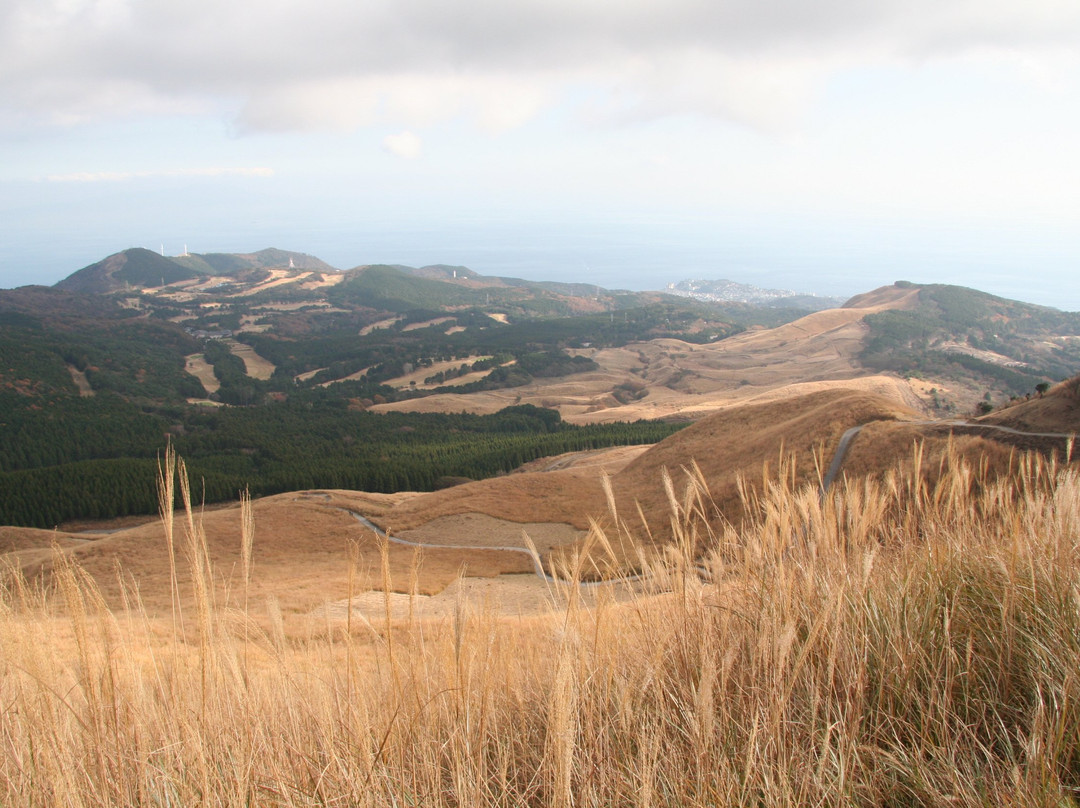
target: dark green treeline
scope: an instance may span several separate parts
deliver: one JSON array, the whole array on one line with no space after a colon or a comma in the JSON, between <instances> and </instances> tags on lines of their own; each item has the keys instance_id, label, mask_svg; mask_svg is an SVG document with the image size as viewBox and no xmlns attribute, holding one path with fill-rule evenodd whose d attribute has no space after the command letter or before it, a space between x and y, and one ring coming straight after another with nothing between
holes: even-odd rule
<instances>
[{"instance_id":1,"label":"dark green treeline","mask_svg":"<svg viewBox=\"0 0 1080 808\"><path fill-rule=\"evenodd\" d=\"M0 432L0 524L51 528L67 520L154 513L157 506L155 485L157 457L170 440L188 465L195 495L208 503L233 500L245 486L255 496L312 488L339 488L380 492L435 489L448 477L481 479L509 471L530 460L558 453L661 441L681 426L660 421L579 426L563 423L557 412L528 405L510 407L492 415L391 413L381 414L350 410L344 401L274 403L266 406L215 409L185 408L147 413L122 400L105 401L100 397L92 401L74 400L55 402L56 413L21 420L13 413Z\"/></svg>"}]
</instances>

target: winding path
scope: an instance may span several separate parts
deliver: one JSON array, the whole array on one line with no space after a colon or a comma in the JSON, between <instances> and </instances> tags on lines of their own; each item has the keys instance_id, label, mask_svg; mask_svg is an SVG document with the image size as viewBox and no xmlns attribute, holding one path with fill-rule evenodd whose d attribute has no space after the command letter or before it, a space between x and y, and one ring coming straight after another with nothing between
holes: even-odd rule
<instances>
[{"instance_id":1,"label":"winding path","mask_svg":"<svg viewBox=\"0 0 1080 808\"><path fill-rule=\"evenodd\" d=\"M446 544L413 541L389 535L363 515L351 509L339 508L352 516L362 525L387 541L401 545L422 549L473 550L481 549L526 554L532 562L535 575L546 582L563 584L576 583L584 588L642 581L649 576L637 574L595 581L573 581L552 576L544 568L540 557L534 550L513 546L486 546ZM999 425L972 423L960 420L947 421L922 421L900 422L912 426L936 426L969 429L993 430L1024 437L1035 437L1061 439L1067 441L1075 439L1076 434L1039 432L1027 432ZM821 483L820 494L823 498L839 474L851 444L867 424L861 424L846 430L841 437L826 474ZM708 577L708 570L699 564L695 568L701 577Z\"/></svg>"},{"instance_id":2,"label":"winding path","mask_svg":"<svg viewBox=\"0 0 1080 808\"><path fill-rule=\"evenodd\" d=\"M941 421L923 421L901 422L913 426L937 426L955 429L993 430L1022 437L1032 437L1061 439L1067 442L1076 438L1076 433L1028 432L1000 425L975 423L961 420ZM840 471L843 461L852 442L868 423L850 428L843 433L821 486L821 495L824 496Z\"/></svg>"},{"instance_id":3,"label":"winding path","mask_svg":"<svg viewBox=\"0 0 1080 808\"><path fill-rule=\"evenodd\" d=\"M568 579L554 577L545 570L538 554L527 548L497 545L480 547L472 545L439 544L413 541L397 537L391 536L358 512L347 509L341 509L350 514L365 527L387 541L401 545L424 549L477 550L492 550L525 554L531 558L536 576L549 583L576 583L580 586L589 587L609 585L615 583L634 582L644 580L647 576L638 574L594 581L572 581Z\"/></svg>"},{"instance_id":4,"label":"winding path","mask_svg":"<svg viewBox=\"0 0 1080 808\"><path fill-rule=\"evenodd\" d=\"M823 498L838 474L849 447L854 439L862 430L866 424L853 427L844 432L841 437L827 472L822 481L820 492Z\"/></svg>"}]
</instances>

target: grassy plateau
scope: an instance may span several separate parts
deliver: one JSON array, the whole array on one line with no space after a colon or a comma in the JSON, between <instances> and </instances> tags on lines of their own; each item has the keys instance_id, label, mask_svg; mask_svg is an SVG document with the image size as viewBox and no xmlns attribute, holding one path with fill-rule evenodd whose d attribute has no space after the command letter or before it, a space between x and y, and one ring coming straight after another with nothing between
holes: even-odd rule
<instances>
[{"instance_id":1,"label":"grassy plateau","mask_svg":"<svg viewBox=\"0 0 1080 808\"><path fill-rule=\"evenodd\" d=\"M917 445L902 471L838 483L823 495L816 484L797 484L792 460L774 468L762 485L745 486L745 525L717 528L706 479L692 468L680 479L664 478L674 540L662 551L639 554L644 577L585 599L577 585L551 583L554 613L510 617L463 597L452 617L436 620L391 615L390 594L410 591L410 582L394 580L382 552L386 619L312 617L303 631L286 630L275 598L248 598L255 527L245 507L238 570L213 569L182 463L166 457L160 483L165 538L173 564L172 609L162 616L143 609L138 584L116 569L126 595L120 607L106 605L96 581L60 553L47 580L7 573L0 591L0 805L90 806L611 806L1076 805L1080 789L1080 480L1066 462L1017 455L1014 476L991 475L954 454L927 468ZM637 515L618 512L608 486L610 506L563 574L574 580L615 549L634 545Z\"/></svg>"}]
</instances>

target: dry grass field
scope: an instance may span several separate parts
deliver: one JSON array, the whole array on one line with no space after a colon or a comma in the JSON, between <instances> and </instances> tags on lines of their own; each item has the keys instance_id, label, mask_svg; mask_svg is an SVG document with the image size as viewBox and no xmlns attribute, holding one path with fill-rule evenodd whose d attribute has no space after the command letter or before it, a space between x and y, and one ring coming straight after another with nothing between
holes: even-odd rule
<instances>
[{"instance_id":1,"label":"dry grass field","mask_svg":"<svg viewBox=\"0 0 1080 808\"><path fill-rule=\"evenodd\" d=\"M291 269L271 269L267 280L236 294L235 297L248 297L270 289L292 284L296 284L299 288L312 289L327 287L335 285L343 279L344 275L333 273L322 273Z\"/></svg>"},{"instance_id":2,"label":"dry grass field","mask_svg":"<svg viewBox=\"0 0 1080 808\"><path fill-rule=\"evenodd\" d=\"M1080 376L1057 385L1044 395L999 409L979 420L983 422L1010 427L1024 431L1039 432L1069 432L1080 433Z\"/></svg>"},{"instance_id":3,"label":"dry grass field","mask_svg":"<svg viewBox=\"0 0 1080 808\"><path fill-rule=\"evenodd\" d=\"M230 351L244 362L247 375L260 380L267 380L272 376L276 368L274 364L257 354L251 346L233 341L228 341Z\"/></svg>"},{"instance_id":4,"label":"dry grass field","mask_svg":"<svg viewBox=\"0 0 1080 808\"><path fill-rule=\"evenodd\" d=\"M453 322L455 318L451 316L445 316L421 322L410 323L410 324L403 327L402 331L407 332L422 329L449 322Z\"/></svg>"},{"instance_id":5,"label":"dry grass field","mask_svg":"<svg viewBox=\"0 0 1080 808\"><path fill-rule=\"evenodd\" d=\"M819 470L815 463L827 463L844 432L851 427L877 420L916 419L923 417L892 399L865 392L861 383L848 386L822 385L807 393L800 389L738 406L727 406L653 447L613 455L606 468L620 516L651 541L662 545L671 539L668 496L660 482L666 472L675 477L696 467L709 482L717 518L737 523L743 518L739 490L746 485L754 487L764 471L791 456L798 457L794 472L801 483L816 480ZM446 516L479 513L514 522L563 522L586 532L595 518L607 512L607 500L600 472L593 465L552 460L533 464L534 472L485 480L406 499L371 518L390 532L412 530ZM447 543L459 543L453 531L446 530Z\"/></svg>"},{"instance_id":6,"label":"dry grass field","mask_svg":"<svg viewBox=\"0 0 1080 808\"><path fill-rule=\"evenodd\" d=\"M183 469L163 463L161 519L113 524L108 534L0 528L0 805L707 806L897 806L1076 805L1080 793L1080 485L1068 437L1080 423L1076 383L1070 382L972 424L935 422L862 384L810 384L721 409L657 445L550 457L518 473L426 494L307 490L203 511L190 505ZM824 495L820 482L844 432L859 426L837 477ZM1017 436L978 425L993 423L1050 436ZM367 516L398 541L389 541L352 515ZM534 575L536 561L555 578Z\"/></svg>"},{"instance_id":7,"label":"dry grass field","mask_svg":"<svg viewBox=\"0 0 1080 808\"><path fill-rule=\"evenodd\" d=\"M420 389L428 389L439 386L438 384L430 385L424 383L425 379L440 373L460 368L462 364L471 364L476 361L489 359L492 357L486 356L473 356L466 359L447 360L433 363L428 366L417 368L409 373L386 381L387 385L397 388L403 388L412 385ZM477 377L481 378L491 371L480 372Z\"/></svg>"},{"instance_id":8,"label":"dry grass field","mask_svg":"<svg viewBox=\"0 0 1080 808\"><path fill-rule=\"evenodd\" d=\"M855 362L869 312L912 305L914 291L892 287L855 298L847 307L704 346L663 339L612 350L583 350L601 369L546 384L464 396L445 395L374 407L489 412L517 402L557 407L572 423L677 416L697 421L658 445L574 453L535 461L512 474L428 493L373 494L339 490L300 491L205 510L192 505L183 464L169 453L161 465L161 518L50 531L0 527L0 806L634 806L1053 806L1080 805L1080 486L1071 437L1080 430L1080 380L968 422L928 420L923 404L930 384L861 374ZM610 392L624 382L642 385L645 396L623 405ZM216 386L211 368L195 354L187 370ZM828 489L825 471L854 433ZM254 353L242 356L251 375L268 373ZM308 277L274 274L269 285Z\"/></svg>"},{"instance_id":9,"label":"dry grass field","mask_svg":"<svg viewBox=\"0 0 1080 808\"><path fill-rule=\"evenodd\" d=\"M1010 478L992 476L957 452L943 457L938 475L924 475L917 449L909 463L875 478L843 480L825 497L782 465L742 502L745 521L701 534L692 516L713 509L709 480L697 472L673 475L669 513L674 540L663 554L640 553L645 577L633 586L592 589L533 581L534 608L516 613L481 588L461 582L436 610L416 590L415 560L399 568L392 545L379 541L371 573L349 555L346 588L306 616L284 614L272 581L257 582L260 569L282 561L262 553L312 555L315 541L300 524L289 541L260 551L275 529L275 502L198 515L170 514L124 556L109 593L97 554L59 551L46 583L9 571L0 590L0 805L544 806L1074 805L1080 792L1080 482L1074 472L1036 454L1017 458ZM592 530L586 552L639 542L629 524L613 518L609 530ZM407 500L324 492L304 499L391 511ZM154 544L166 572L151 587L126 572ZM586 553L566 558L570 578L587 573ZM230 538L210 539L217 516L232 521Z\"/></svg>"},{"instance_id":10,"label":"dry grass field","mask_svg":"<svg viewBox=\"0 0 1080 808\"><path fill-rule=\"evenodd\" d=\"M359 336L366 336L370 334L375 330L389 328L404 318L400 316L396 316L391 318L382 320L365 326L359 330Z\"/></svg>"},{"instance_id":11,"label":"dry grass field","mask_svg":"<svg viewBox=\"0 0 1080 808\"><path fill-rule=\"evenodd\" d=\"M319 373L329 368L317 368L317 369L298 374L294 377L297 382L306 381L312 378Z\"/></svg>"},{"instance_id":12,"label":"dry grass field","mask_svg":"<svg viewBox=\"0 0 1080 808\"><path fill-rule=\"evenodd\" d=\"M943 422L934 424L891 398L870 393L864 384L810 385L721 409L656 445L577 453L537 461L515 473L428 493L375 495L344 491L297 492L258 499L253 506L261 528L248 589L259 597L273 594L286 615L306 615L328 600L341 600L351 581L366 585L380 573L379 538L351 514L361 514L395 538L429 545L422 550L392 542L387 555L398 592L436 596L460 576L480 578L531 572L534 563L523 552L531 541L549 571L586 546L594 529L636 536L635 547L665 548L675 540L673 514L694 527L697 552L703 552L708 536L741 526L754 515L745 511L781 465L795 485L819 485L845 431L861 426L840 467L841 478L882 480L890 470L909 465L918 444L926 476L936 480L944 457L962 457L991 476L1015 474L1019 450L1034 450L1064 458L1066 439L1022 437ZM139 584L147 611L155 615L169 605L160 598L169 570L160 523L152 523L107 525L110 533L67 534L6 528L0 558L21 568L30 579L52 580L52 542L56 540L95 582L111 607L119 603L123 586L115 570L123 568L127 583ZM234 589L239 549L237 506L209 509L200 517L223 598ZM990 417L1045 430L1072 433L1076 425L1074 387L1066 385ZM710 508L692 514L684 511L666 478L676 480L688 474L708 481ZM591 559L590 576L640 568L636 551L617 543L608 554Z\"/></svg>"},{"instance_id":13,"label":"dry grass field","mask_svg":"<svg viewBox=\"0 0 1080 808\"><path fill-rule=\"evenodd\" d=\"M186 372L196 377L202 384L208 394L213 393L220 389L220 382L215 375L213 368L205 359L203 354L199 353L187 356L185 367Z\"/></svg>"},{"instance_id":14,"label":"dry grass field","mask_svg":"<svg viewBox=\"0 0 1080 808\"><path fill-rule=\"evenodd\" d=\"M906 381L893 376L867 376L855 361L868 329L862 319L868 314L890 308L905 308L914 304L917 291L892 287L855 298L848 307L815 313L775 329L755 329L715 343L700 345L672 339L659 339L606 350L586 349L573 352L594 359L600 370L510 389L468 394L446 394L376 405L373 411L457 412L490 413L514 404L526 403L558 409L567 422L592 423L677 417L698 418L722 408L758 398L800 394L822 386L859 385L915 409L921 409L930 395L918 392ZM618 385L630 385L645 392L640 399L623 404L611 393Z\"/></svg>"},{"instance_id":15,"label":"dry grass field","mask_svg":"<svg viewBox=\"0 0 1080 808\"><path fill-rule=\"evenodd\" d=\"M1038 449L1046 456L1065 456L1066 441L1059 438L1024 438L927 421L916 412L854 384L849 387L811 385L811 393L769 396L720 410L654 446L577 453L536 461L516 473L433 492L378 495L344 491L297 492L258 499L253 506L260 529L248 589L260 598L273 594L285 615L303 615L345 595L350 584L367 586L381 574L378 537L350 514L361 514L395 538L427 545L423 550L392 542L386 554L397 592L437 596L460 576L480 579L532 572L533 562L523 552L531 541L549 571L585 548L596 528L616 535L633 534L636 547L664 548L675 540L673 515L694 528L695 553L704 552L707 537L740 527L755 514L745 512L746 501L755 501L779 466L796 485L819 485L844 432L862 425L841 466L841 478L882 480L891 470L908 467L918 443L926 476L936 480L944 456L962 457L991 476L1015 474L1019 450ZM52 580L52 543L55 539L96 583L110 607L120 603L123 584L116 571L123 568L126 583L139 585L147 612L156 616L170 605L160 597L170 572L160 523L106 525L112 532L67 534L6 528L0 558L21 568L30 579ZM237 505L206 510L200 518L222 598L234 591L240 565ZM1067 386L1001 413L1016 421L1069 432L1072 387ZM591 558L590 577L640 568L636 548L617 543L609 551ZM689 475L706 480L710 494L709 508L689 514L666 479L677 480ZM495 585L512 601L514 584L508 578Z\"/></svg>"},{"instance_id":16,"label":"dry grass field","mask_svg":"<svg viewBox=\"0 0 1080 808\"><path fill-rule=\"evenodd\" d=\"M257 521L258 542L252 556L247 591L260 599L272 595L287 615L304 615L329 600L345 597L351 579L356 586L368 586L382 577L378 537L352 517L348 511L378 514L395 497L328 491L278 495L257 500L252 508ZM17 557L24 574L49 586L55 574L56 561L50 549L53 541L59 539L71 560L96 581L99 592L111 608L121 605L124 586L138 586L146 613L156 617L169 610L168 587L171 571L168 550L162 525L156 521L104 535L68 534L4 527L11 536L1 540L19 551L3 559L12 563ZM479 548L473 551L427 549L420 553L409 547L392 544L388 552L388 566L404 592L438 593L464 573L476 577L532 571L532 563L524 556ZM218 597L227 605L238 590L236 583L241 567L239 507L206 510L199 518L209 560L216 572L213 582Z\"/></svg>"}]
</instances>

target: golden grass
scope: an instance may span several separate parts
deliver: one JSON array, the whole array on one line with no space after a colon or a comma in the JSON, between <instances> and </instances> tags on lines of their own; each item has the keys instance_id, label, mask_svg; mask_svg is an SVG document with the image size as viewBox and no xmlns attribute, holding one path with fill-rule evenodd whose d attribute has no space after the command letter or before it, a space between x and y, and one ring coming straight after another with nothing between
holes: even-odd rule
<instances>
[{"instance_id":1,"label":"golden grass","mask_svg":"<svg viewBox=\"0 0 1080 808\"><path fill-rule=\"evenodd\" d=\"M1075 377L1053 387L1047 394L1024 401L1017 402L998 409L979 421L1007 426L1024 431L1067 432L1080 433L1080 377Z\"/></svg>"},{"instance_id":2,"label":"golden grass","mask_svg":"<svg viewBox=\"0 0 1080 808\"><path fill-rule=\"evenodd\" d=\"M921 410L925 405L907 381L891 376L866 377L857 360L868 329L862 319L871 312L910 305L912 290L886 291L865 306L816 312L774 329L754 329L713 343L695 344L673 339L656 339L612 349L577 351L597 361L599 370L499 391L463 394L451 393L378 405L374 411L461 412L489 413L516 402L557 408L566 420L575 423L594 423L681 416L696 418L723 408L771 398L796 396L839 385L889 397L910 408ZM628 383L648 391L646 397L623 405L611 393L618 385Z\"/></svg>"},{"instance_id":3,"label":"golden grass","mask_svg":"<svg viewBox=\"0 0 1080 808\"><path fill-rule=\"evenodd\" d=\"M445 316L421 322L410 323L402 328L403 332L418 330L445 323L455 321L455 317L451 316Z\"/></svg>"},{"instance_id":4,"label":"golden grass","mask_svg":"<svg viewBox=\"0 0 1080 808\"><path fill-rule=\"evenodd\" d=\"M262 380L267 380L271 378L276 369L275 365L256 353L251 346L230 340L229 345L230 351L244 362L246 373L250 377Z\"/></svg>"},{"instance_id":5,"label":"golden grass","mask_svg":"<svg viewBox=\"0 0 1080 808\"><path fill-rule=\"evenodd\" d=\"M214 374L213 366L206 361L204 354L200 353L190 355L186 357L185 371L199 380L208 394L216 392L220 389L220 382Z\"/></svg>"},{"instance_id":6,"label":"golden grass","mask_svg":"<svg viewBox=\"0 0 1080 808\"><path fill-rule=\"evenodd\" d=\"M188 510L171 520L178 575L175 618L150 620L131 586L121 608L108 608L82 569L59 554L52 589L35 590L17 575L7 577L0 598L0 805L696 806L731 805L1072 805L1080 792L1080 485L1076 472L1033 456L1019 459L1013 478L987 476L959 455L943 458L933 476L918 446L903 472L847 481L823 497L784 463L761 488L745 487L745 525L713 529L709 486L697 470L661 486L670 505L674 541L663 554L646 559L652 588L628 603L604 602L584 609L576 586L556 586L567 606L554 616L509 620L462 600L452 617L436 622L395 617L388 594L383 625L330 619L300 637L287 637L273 597L232 609L216 598L213 566L200 522ZM583 554L566 560L572 575L637 537L608 487L609 531L594 530ZM240 556L250 558L254 525L243 521ZM383 590L401 589L383 552ZM235 586L247 588L247 561Z\"/></svg>"},{"instance_id":7,"label":"golden grass","mask_svg":"<svg viewBox=\"0 0 1080 808\"><path fill-rule=\"evenodd\" d=\"M405 318L398 316L382 320L365 326L359 330L359 336L367 336L375 330L388 328Z\"/></svg>"},{"instance_id":8,"label":"golden grass","mask_svg":"<svg viewBox=\"0 0 1080 808\"><path fill-rule=\"evenodd\" d=\"M447 383L435 384L425 384L424 380L439 373L458 369L464 364L471 364L477 361L491 359L491 355L476 355L463 359L446 360L435 362L428 366L419 367L407 374L385 381L386 385L399 389L415 385L419 389L432 389ZM491 372L491 370L478 372L478 378L482 378ZM451 384L457 380L451 380ZM426 324L416 324L422 326Z\"/></svg>"},{"instance_id":9,"label":"golden grass","mask_svg":"<svg viewBox=\"0 0 1080 808\"><path fill-rule=\"evenodd\" d=\"M755 328L738 335L704 345L673 339L655 339L616 348L579 350L574 353L592 357L601 369L506 390L464 394L449 393L374 406L373 411L448 412L489 413L518 402L557 408L567 421L582 424L671 417L698 418L723 408L766 398L796 396L831 386L859 387L865 391L885 396L918 411L926 406L907 381L893 376L868 376L856 360L869 330L863 321L865 315L883 310L910 308L917 304L918 290L885 287L852 299L845 308L812 313L775 329ZM611 395L615 387L626 382L649 390L647 397L623 405Z\"/></svg>"},{"instance_id":10,"label":"golden grass","mask_svg":"<svg viewBox=\"0 0 1080 808\"><path fill-rule=\"evenodd\" d=\"M253 602L260 604L273 594L291 630L291 617L305 614L328 601L347 597L349 559L355 559L354 584L367 588L381 584L379 538L347 513L347 509L375 516L404 495L365 495L354 492L324 491L276 495L251 502L259 537L252 548L249 588ZM50 544L55 539L94 582L109 608L119 608L123 601L123 585L138 584L142 606L152 620L170 615L172 610L169 581L173 577L167 539L161 521L134 526L88 540L73 535L20 528L0 528L0 553L10 553L6 560L21 566L27 578L49 585L56 569ZM198 521L205 538L214 575L215 595L223 606L238 608L244 562L240 510L235 503L219 507L200 508ZM419 594L437 594L466 571L470 576L485 577L532 570L531 560L521 554L479 549L467 552L449 549L426 549L416 572ZM387 550L394 579L407 583L417 560L414 548L394 544ZM185 610L193 606L190 568L178 563L175 572ZM390 519L389 525L397 534L400 523Z\"/></svg>"}]
</instances>

